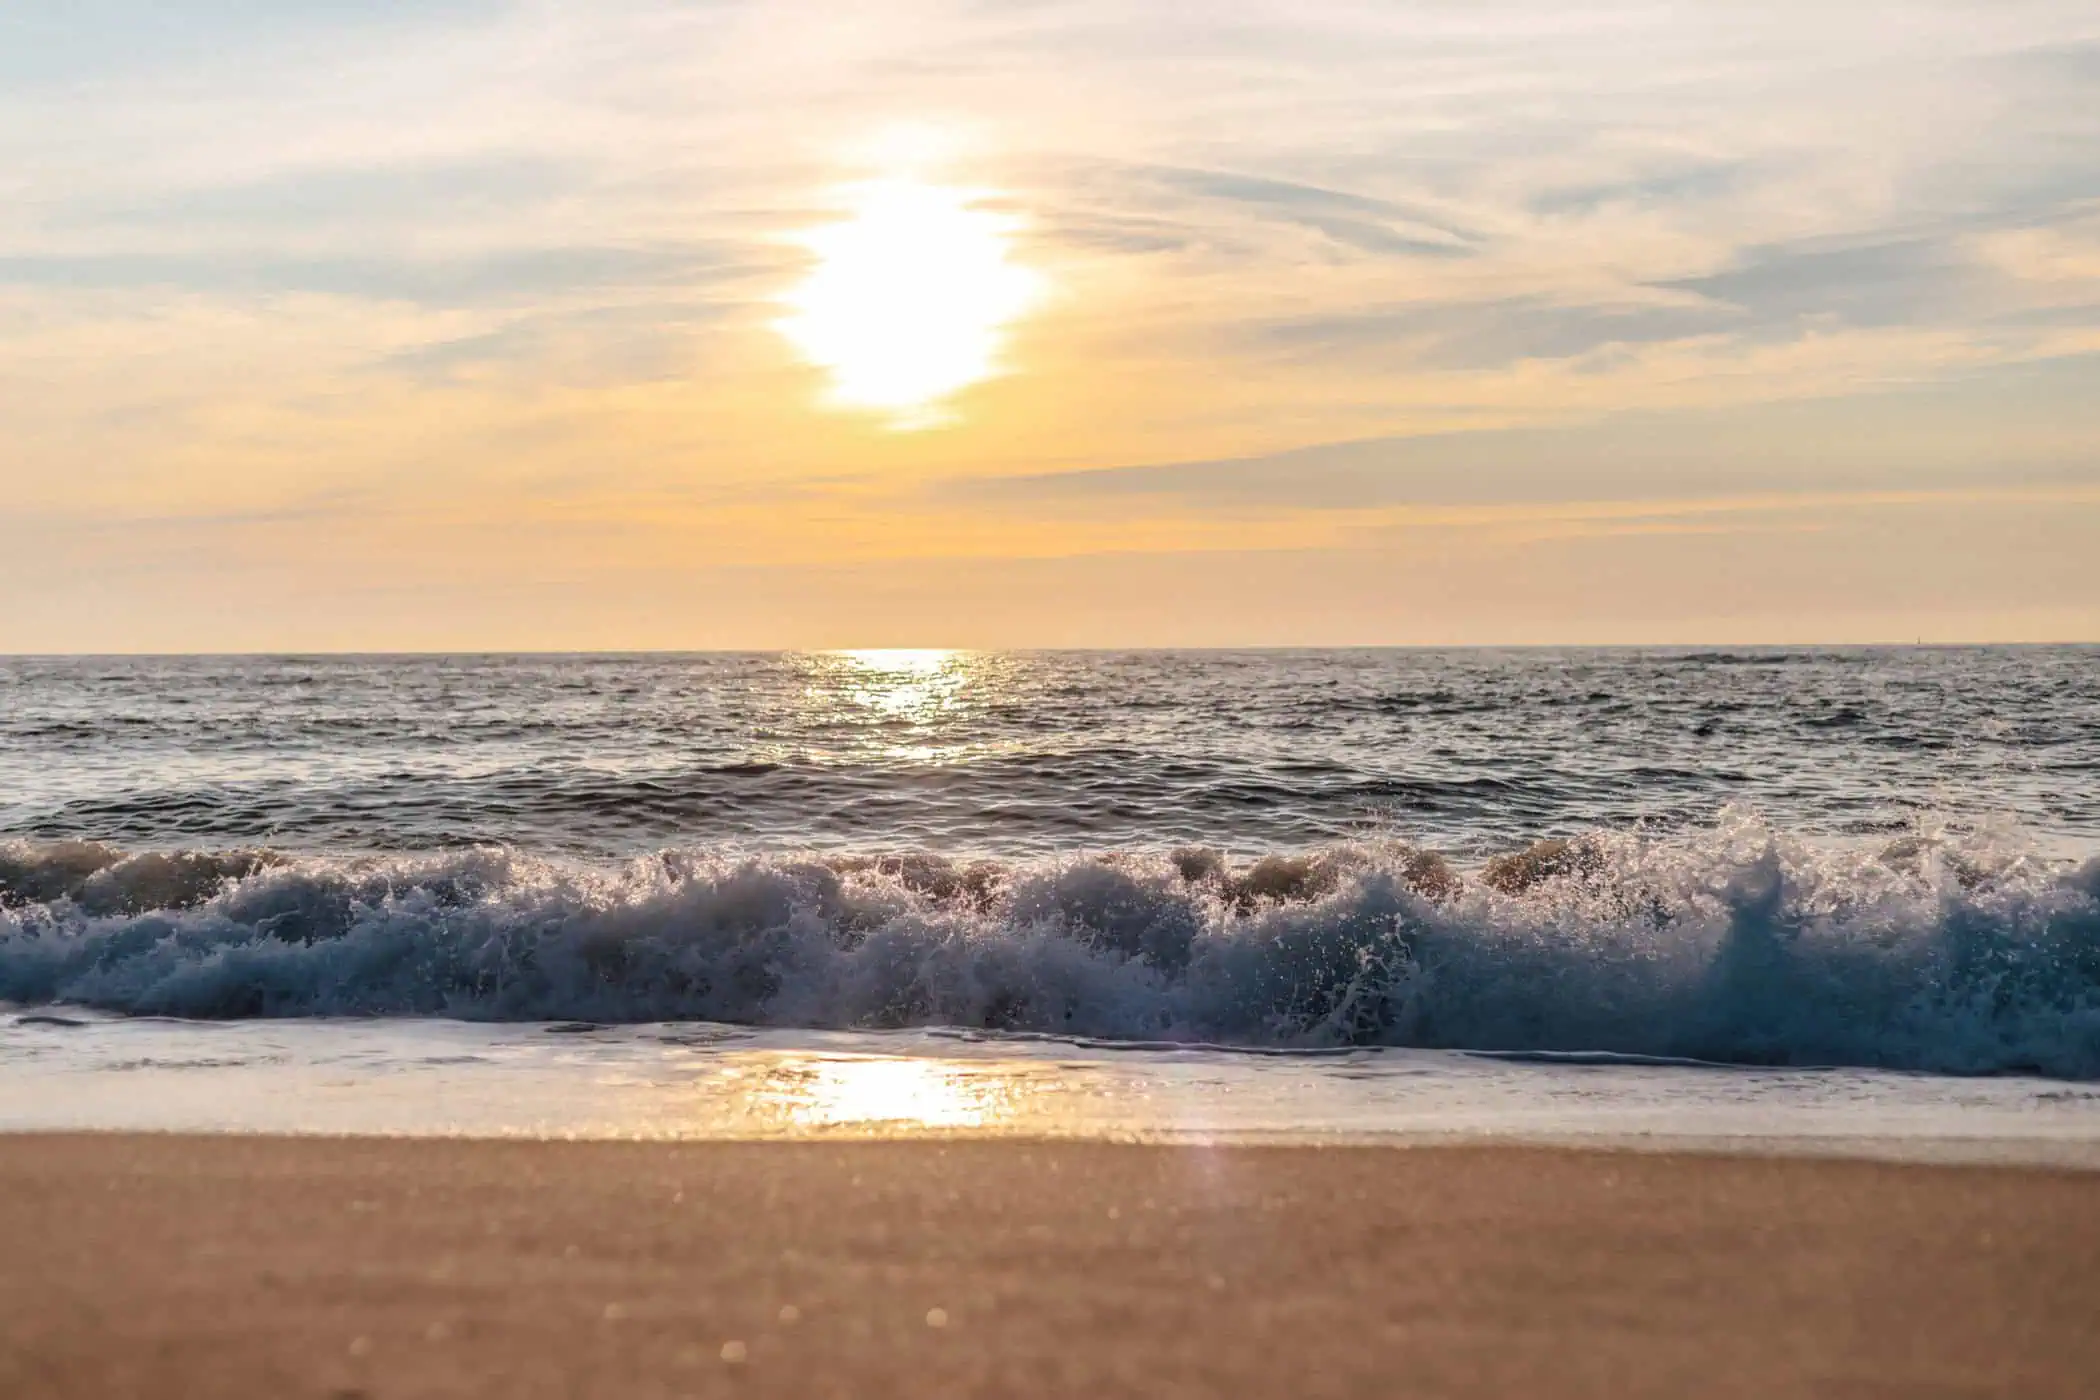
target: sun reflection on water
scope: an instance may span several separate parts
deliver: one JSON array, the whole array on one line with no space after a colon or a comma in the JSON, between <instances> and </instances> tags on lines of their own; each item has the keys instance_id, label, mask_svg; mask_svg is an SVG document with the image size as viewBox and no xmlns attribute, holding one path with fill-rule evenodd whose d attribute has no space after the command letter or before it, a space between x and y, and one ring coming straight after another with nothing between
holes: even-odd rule
<instances>
[{"instance_id":1,"label":"sun reflection on water","mask_svg":"<svg viewBox=\"0 0 2100 1400\"><path fill-rule=\"evenodd\" d=\"M906 1131L995 1128L1013 1116L1018 1109L1024 1080L999 1068L952 1062L861 1056L786 1056L750 1068L749 1110L762 1122L788 1132L848 1128L887 1128Z\"/></svg>"},{"instance_id":2,"label":"sun reflection on water","mask_svg":"<svg viewBox=\"0 0 2100 1400\"><path fill-rule=\"evenodd\" d=\"M873 751L909 760L934 761L951 756L961 721L972 711L988 677L980 654L942 649L832 651L813 658L803 700L813 719L821 723L827 716Z\"/></svg>"},{"instance_id":3,"label":"sun reflection on water","mask_svg":"<svg viewBox=\"0 0 2100 1400\"><path fill-rule=\"evenodd\" d=\"M971 678L965 654L945 649L894 649L890 650L856 650L833 653L855 669L846 679L847 695L868 708L899 717L931 719L957 701Z\"/></svg>"}]
</instances>

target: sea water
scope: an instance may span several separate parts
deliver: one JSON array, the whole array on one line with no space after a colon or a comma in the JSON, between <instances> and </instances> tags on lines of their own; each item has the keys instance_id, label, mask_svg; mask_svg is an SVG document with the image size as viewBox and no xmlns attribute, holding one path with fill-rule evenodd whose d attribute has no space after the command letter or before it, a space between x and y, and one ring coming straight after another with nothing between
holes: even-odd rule
<instances>
[{"instance_id":1,"label":"sea water","mask_svg":"<svg viewBox=\"0 0 2100 1400\"><path fill-rule=\"evenodd\" d=\"M0 676L0 1126L658 1136L927 1132L1294 1139L1472 1136L1793 1144L1910 1155L2100 1157L2100 908L2100 649L2054 648L1784 651L1414 651L3 660Z\"/></svg>"}]
</instances>

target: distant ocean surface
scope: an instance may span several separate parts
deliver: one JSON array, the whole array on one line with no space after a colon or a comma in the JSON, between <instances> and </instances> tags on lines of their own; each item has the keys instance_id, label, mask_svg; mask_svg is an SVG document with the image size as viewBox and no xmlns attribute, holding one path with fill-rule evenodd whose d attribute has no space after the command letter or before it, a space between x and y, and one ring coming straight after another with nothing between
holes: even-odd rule
<instances>
[{"instance_id":1,"label":"distant ocean surface","mask_svg":"<svg viewBox=\"0 0 2100 1400\"><path fill-rule=\"evenodd\" d=\"M905 1035L969 1035L970 1043L1323 1052L1492 1052L1546 1064L1687 1063L2100 1080L2100 648L1773 651L1607 650L0 660L0 1000L15 1009L0 1064L46 1063L68 1028L101 1034L148 1016L223 1023L294 1017L722 1027L721 1035Z\"/></svg>"}]
</instances>

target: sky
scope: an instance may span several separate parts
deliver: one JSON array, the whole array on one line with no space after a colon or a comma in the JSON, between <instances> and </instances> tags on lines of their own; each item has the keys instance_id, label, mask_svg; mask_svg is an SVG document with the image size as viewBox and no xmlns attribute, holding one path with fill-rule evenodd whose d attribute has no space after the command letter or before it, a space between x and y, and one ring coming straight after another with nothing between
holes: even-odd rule
<instances>
[{"instance_id":1,"label":"sky","mask_svg":"<svg viewBox=\"0 0 2100 1400\"><path fill-rule=\"evenodd\" d=\"M2086 0L1719 4L1548 0L989 0L848 6L804 0L13 0L0 26L0 651L442 650L968 646L1935 642L2100 640L2100 12Z\"/></svg>"}]
</instances>

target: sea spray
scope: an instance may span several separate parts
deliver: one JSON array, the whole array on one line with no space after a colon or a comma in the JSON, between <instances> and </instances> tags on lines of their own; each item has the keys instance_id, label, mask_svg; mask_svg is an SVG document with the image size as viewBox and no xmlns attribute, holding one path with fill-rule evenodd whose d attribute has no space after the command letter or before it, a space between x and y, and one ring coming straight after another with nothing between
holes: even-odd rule
<instances>
[{"instance_id":1,"label":"sea spray","mask_svg":"<svg viewBox=\"0 0 2100 1400\"><path fill-rule=\"evenodd\" d=\"M134 853L73 843L0 847L0 1001L195 1018L424 1015L477 1020L708 1021L821 1028L943 1026L1114 1039L1295 1047L1379 1044L1521 1052L1607 1052L1765 1065L1838 1064L1961 1073L2022 1072L2100 1078L2100 862L2073 866L1983 842L1844 843L1794 840L1733 812L1714 830L1659 838L1599 833L1535 854L1533 876L1450 868L1399 842L1360 842L1246 862L1188 850L1136 850L1054 858L963 861L928 852L786 857L679 849L613 864L492 847L414 855L297 858L263 851Z\"/></svg>"}]
</instances>

